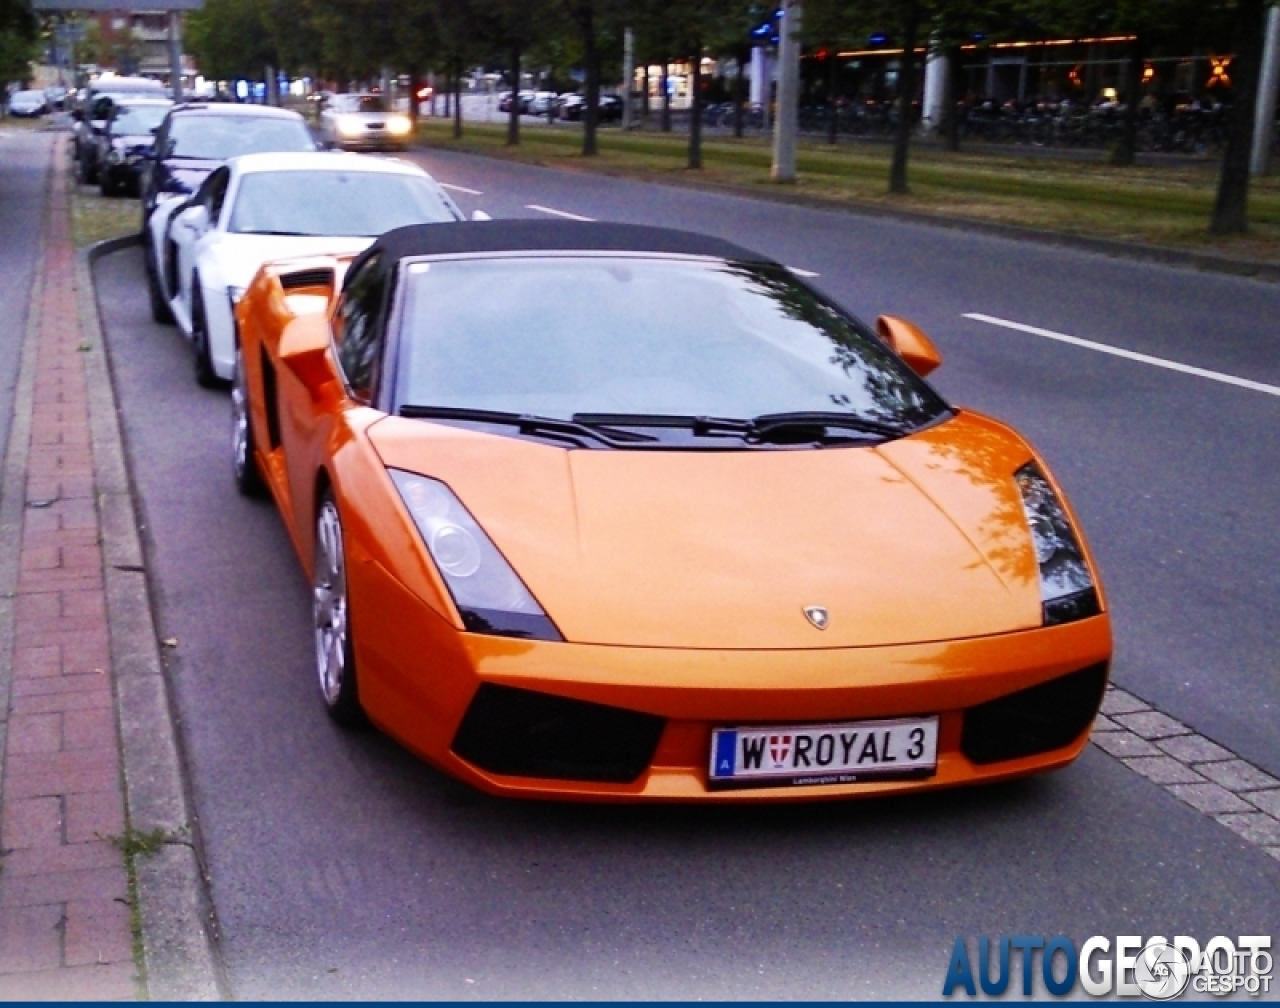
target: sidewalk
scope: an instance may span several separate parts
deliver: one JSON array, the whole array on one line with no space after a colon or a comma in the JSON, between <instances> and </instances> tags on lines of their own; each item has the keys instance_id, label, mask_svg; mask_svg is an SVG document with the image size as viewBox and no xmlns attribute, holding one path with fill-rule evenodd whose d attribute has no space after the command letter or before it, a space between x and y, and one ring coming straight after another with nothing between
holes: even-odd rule
<instances>
[{"instance_id":1,"label":"sidewalk","mask_svg":"<svg viewBox=\"0 0 1280 1008\"><path fill-rule=\"evenodd\" d=\"M0 710L7 714L0 793L0 998L121 999L140 993L133 955L130 887L122 845L125 829L120 744L116 725L85 363L79 322L61 140L56 144L46 207L44 247L36 270L4 483L6 553L17 552L16 590L12 601L11 681L0 680Z\"/></svg>"},{"instance_id":2,"label":"sidewalk","mask_svg":"<svg viewBox=\"0 0 1280 1008\"><path fill-rule=\"evenodd\" d=\"M91 275L92 258L133 240L100 243L86 253L73 249L65 134L50 143L51 166L43 211L44 241L31 251L35 265L25 334L10 330L5 337L24 342L0 494L0 999L104 999L215 1000L225 995L215 940L216 925L198 855L198 838L184 785L178 740L149 602L148 578Z\"/></svg>"}]
</instances>

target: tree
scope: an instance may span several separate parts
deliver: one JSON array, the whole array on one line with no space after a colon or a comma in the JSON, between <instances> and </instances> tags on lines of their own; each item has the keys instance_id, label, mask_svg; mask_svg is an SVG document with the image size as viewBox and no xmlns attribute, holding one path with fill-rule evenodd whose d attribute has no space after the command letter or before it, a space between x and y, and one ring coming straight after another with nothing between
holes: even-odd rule
<instances>
[{"instance_id":1,"label":"tree","mask_svg":"<svg viewBox=\"0 0 1280 1008\"><path fill-rule=\"evenodd\" d=\"M909 192L907 169L911 134L914 128L913 103L917 87L918 64L915 53L921 18L921 0L902 0L900 12L903 48L898 79L898 119L889 179L889 191L894 194L905 194Z\"/></svg>"},{"instance_id":2,"label":"tree","mask_svg":"<svg viewBox=\"0 0 1280 1008\"><path fill-rule=\"evenodd\" d=\"M1244 233L1248 228L1248 198L1250 178L1250 163L1259 77L1263 52L1265 28L1265 0L1238 0L1236 18L1236 58L1232 65L1235 88L1235 97L1213 214L1209 231L1216 234Z\"/></svg>"},{"instance_id":3,"label":"tree","mask_svg":"<svg viewBox=\"0 0 1280 1008\"><path fill-rule=\"evenodd\" d=\"M186 46L195 56L204 75L213 79L258 78L267 64L278 65L280 60L264 15L264 7L256 0L207 0L206 6L188 16L186 27Z\"/></svg>"},{"instance_id":4,"label":"tree","mask_svg":"<svg viewBox=\"0 0 1280 1008\"><path fill-rule=\"evenodd\" d=\"M13 81L27 82L31 72L31 63L35 55L38 22L25 0L0 0L0 92L6 82Z\"/></svg>"}]
</instances>

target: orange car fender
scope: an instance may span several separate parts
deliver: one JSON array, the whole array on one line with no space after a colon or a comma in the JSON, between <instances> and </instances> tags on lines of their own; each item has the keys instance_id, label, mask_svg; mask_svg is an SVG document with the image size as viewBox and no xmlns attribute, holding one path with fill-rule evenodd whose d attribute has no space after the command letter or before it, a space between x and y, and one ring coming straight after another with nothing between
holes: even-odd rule
<instances>
[{"instance_id":1,"label":"orange car fender","mask_svg":"<svg viewBox=\"0 0 1280 1008\"><path fill-rule=\"evenodd\" d=\"M344 526L352 633L362 706L376 725L398 738L414 741L414 748L423 756L439 755L452 739L434 734L425 727L454 725L474 689L474 676L459 637L462 625L453 602L382 462L365 433L382 415L367 409L348 409L332 428L320 477L330 481Z\"/></svg>"}]
</instances>

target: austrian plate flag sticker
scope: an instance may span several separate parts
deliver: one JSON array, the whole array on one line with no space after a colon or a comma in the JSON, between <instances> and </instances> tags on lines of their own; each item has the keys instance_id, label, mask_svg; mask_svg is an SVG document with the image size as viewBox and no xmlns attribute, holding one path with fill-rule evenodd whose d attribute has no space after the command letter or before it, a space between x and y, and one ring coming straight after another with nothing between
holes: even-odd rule
<instances>
[{"instance_id":1,"label":"austrian plate flag sticker","mask_svg":"<svg viewBox=\"0 0 1280 1008\"><path fill-rule=\"evenodd\" d=\"M816 725L767 726L714 729L712 736L709 785L714 788L805 786L860 783L865 781L914 779L931 776L936 770L938 722L937 716L915 718Z\"/></svg>"}]
</instances>

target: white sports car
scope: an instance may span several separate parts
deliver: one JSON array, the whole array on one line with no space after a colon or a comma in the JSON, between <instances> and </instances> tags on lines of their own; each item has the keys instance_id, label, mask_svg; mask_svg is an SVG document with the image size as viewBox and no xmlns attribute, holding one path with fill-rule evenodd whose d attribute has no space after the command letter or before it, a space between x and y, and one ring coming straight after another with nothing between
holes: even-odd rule
<instances>
[{"instance_id":1,"label":"white sports car","mask_svg":"<svg viewBox=\"0 0 1280 1008\"><path fill-rule=\"evenodd\" d=\"M209 388L233 378L236 343L233 308L263 262L320 253L337 254L360 252L382 233L404 225L462 220L462 213L434 179L417 166L398 160L330 152L296 153L252 154L234 158L211 173L190 200L162 203L150 217L152 261L148 274L153 313L159 321L175 321L194 346L196 381Z\"/></svg>"}]
</instances>

